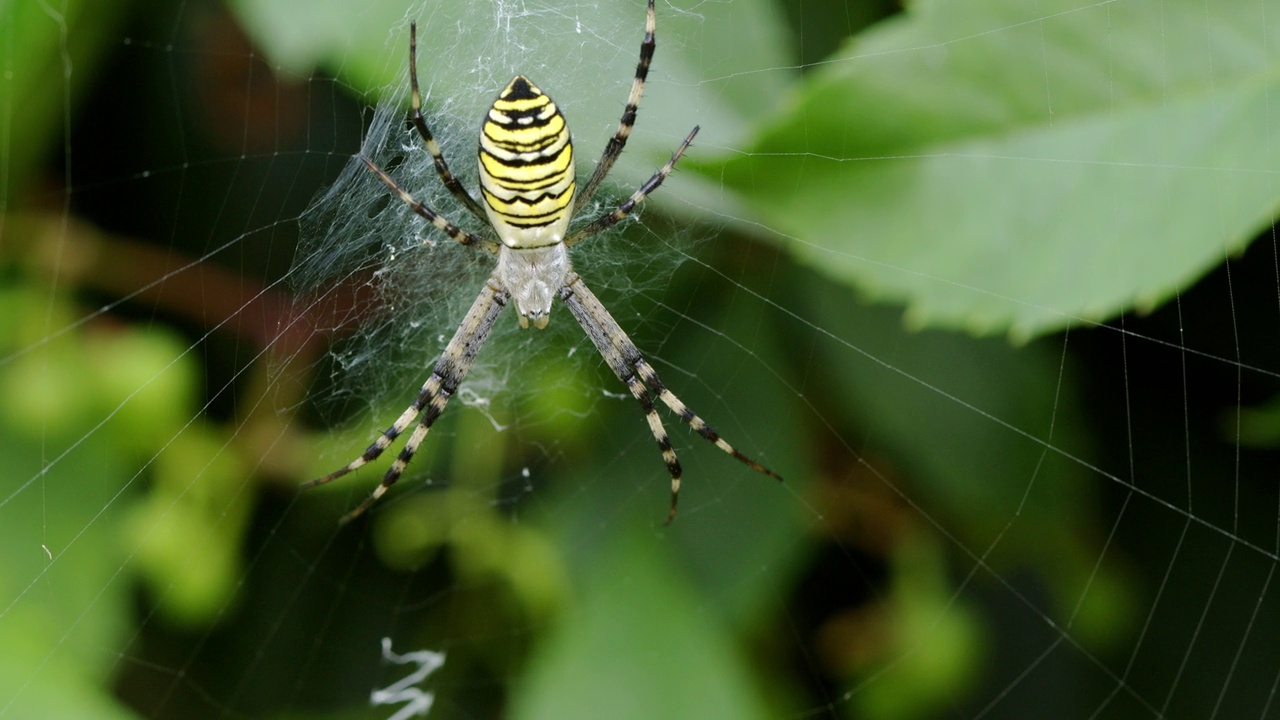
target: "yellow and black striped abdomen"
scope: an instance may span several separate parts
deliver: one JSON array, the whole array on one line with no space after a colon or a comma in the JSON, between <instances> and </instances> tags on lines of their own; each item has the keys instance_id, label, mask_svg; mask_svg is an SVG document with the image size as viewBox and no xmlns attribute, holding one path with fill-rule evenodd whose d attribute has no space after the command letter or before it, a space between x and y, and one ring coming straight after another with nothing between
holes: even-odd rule
<instances>
[{"instance_id":1,"label":"yellow and black striped abdomen","mask_svg":"<svg viewBox=\"0 0 1280 720\"><path fill-rule=\"evenodd\" d=\"M543 247L561 242L567 230L576 186L571 139L564 117L550 98L523 76L515 76L491 107L483 125L479 147L479 165L482 195L488 216L503 243L512 248Z\"/></svg>"}]
</instances>

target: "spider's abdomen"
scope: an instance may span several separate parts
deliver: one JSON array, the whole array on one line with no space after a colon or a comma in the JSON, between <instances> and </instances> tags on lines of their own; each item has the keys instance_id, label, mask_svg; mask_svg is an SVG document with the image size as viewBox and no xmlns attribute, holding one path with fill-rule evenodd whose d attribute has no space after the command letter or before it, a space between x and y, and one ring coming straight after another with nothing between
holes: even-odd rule
<instances>
[{"instance_id":1,"label":"spider's abdomen","mask_svg":"<svg viewBox=\"0 0 1280 720\"><path fill-rule=\"evenodd\" d=\"M483 124L479 147L479 165L482 195L488 216L503 243L510 248L534 248L557 244L563 240L568 226L576 186L571 139L564 117L550 98L523 76L515 76L491 107Z\"/></svg>"}]
</instances>

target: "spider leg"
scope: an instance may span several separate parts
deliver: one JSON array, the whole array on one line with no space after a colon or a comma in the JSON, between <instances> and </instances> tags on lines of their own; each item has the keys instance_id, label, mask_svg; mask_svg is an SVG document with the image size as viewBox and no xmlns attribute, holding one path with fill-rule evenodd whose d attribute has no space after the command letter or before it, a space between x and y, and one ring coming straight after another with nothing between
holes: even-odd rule
<instances>
[{"instance_id":1,"label":"spider leg","mask_svg":"<svg viewBox=\"0 0 1280 720\"><path fill-rule=\"evenodd\" d=\"M615 368L615 373L622 379L641 406L650 429L657 443L671 478L671 501L668 515L663 524L668 526L676 516L678 498L682 479L682 469L664 426L656 410L651 396L643 381L638 378L634 372L624 375Z\"/></svg>"},{"instance_id":2,"label":"spider leg","mask_svg":"<svg viewBox=\"0 0 1280 720\"><path fill-rule=\"evenodd\" d=\"M395 193L418 214L429 221L436 227L462 245L478 247L493 255L498 253L498 244L486 238L472 234L460 228L424 204L414 198L407 192L401 189L389 175L369 159L361 155L361 160Z\"/></svg>"},{"instance_id":3,"label":"spider leg","mask_svg":"<svg viewBox=\"0 0 1280 720\"><path fill-rule=\"evenodd\" d=\"M686 405L662 383L656 371L641 357L635 362L635 368L641 379L655 394L693 430L731 456L755 470L778 480L782 480L781 476L737 450L720 436L716 431Z\"/></svg>"},{"instance_id":4,"label":"spider leg","mask_svg":"<svg viewBox=\"0 0 1280 720\"><path fill-rule=\"evenodd\" d=\"M625 201L614 210L598 217L589 224L571 233L564 241L566 246L570 247L597 234L624 219L651 193L657 189L673 170L675 165L689 147L699 130L699 126L695 126L668 162L664 165Z\"/></svg>"},{"instance_id":5,"label":"spider leg","mask_svg":"<svg viewBox=\"0 0 1280 720\"><path fill-rule=\"evenodd\" d=\"M575 214L590 201L622 152L635 123L639 104L641 99L656 46L655 37L656 20L654 0L649 0L647 9L646 28L645 35L640 47L640 53L632 86L617 130L608 143L590 178L577 197L574 206Z\"/></svg>"},{"instance_id":6,"label":"spider leg","mask_svg":"<svg viewBox=\"0 0 1280 720\"><path fill-rule=\"evenodd\" d=\"M421 419L396 459L387 471L378 487L356 508L341 519L342 524L349 522L363 513L396 483L464 378L492 329L497 317L509 298L508 291L496 287L490 280L485 285L439 359L416 399L387 430L368 447L363 454L339 470L302 484L303 490L324 484L343 476L377 458L421 415Z\"/></svg>"},{"instance_id":7,"label":"spider leg","mask_svg":"<svg viewBox=\"0 0 1280 720\"><path fill-rule=\"evenodd\" d=\"M421 98L417 73L416 52L416 22L410 23L409 67L411 90L411 110L410 119L424 143L433 160L436 170L444 186L480 221L487 223L486 213L449 169L442 151L428 127L421 111Z\"/></svg>"},{"instance_id":8,"label":"spider leg","mask_svg":"<svg viewBox=\"0 0 1280 720\"><path fill-rule=\"evenodd\" d=\"M780 480L779 475L734 448L668 389L663 385L657 373L644 359L637 348L599 300L576 274L571 274L559 293L561 298L618 378L626 384L645 412L650 428L661 450L672 480L671 503L666 523L670 523L675 517L682 473L680 465L652 402L652 393L656 395L693 430L728 454L761 473Z\"/></svg>"}]
</instances>

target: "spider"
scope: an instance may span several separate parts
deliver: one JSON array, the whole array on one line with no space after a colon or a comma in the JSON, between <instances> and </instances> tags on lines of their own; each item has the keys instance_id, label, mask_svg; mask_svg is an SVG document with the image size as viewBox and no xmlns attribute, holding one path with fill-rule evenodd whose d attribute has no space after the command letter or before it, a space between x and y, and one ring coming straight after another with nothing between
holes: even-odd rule
<instances>
[{"instance_id":1,"label":"spider","mask_svg":"<svg viewBox=\"0 0 1280 720\"><path fill-rule=\"evenodd\" d=\"M653 403L656 396L696 433L756 471L781 480L779 475L735 449L666 387L613 317L573 270L567 250L622 221L665 180L698 133L696 125L667 162L622 204L572 232L567 231L572 216L589 202L620 155L633 127L656 45L654 0L648 0L645 33L631 90L619 124L585 186L577 192L571 140L565 119L551 99L524 76L516 75L490 107L482 127L478 153L482 205L467 191L451 171L423 116L416 67L416 23L410 24L409 67L412 100L410 120L431 156L442 183L469 212L493 231L498 240L463 230L406 192L384 171L365 156L360 159L415 212L458 243L496 255L496 266L412 404L356 459L332 473L303 484L304 489L328 483L378 458L417 419L417 425L374 492L340 521L345 524L363 513L395 484L456 391L505 306L514 300L521 327L546 328L553 299L559 298L577 320L617 377L626 385L643 410L671 478L670 508L664 525L675 519L682 474L681 466Z\"/></svg>"}]
</instances>

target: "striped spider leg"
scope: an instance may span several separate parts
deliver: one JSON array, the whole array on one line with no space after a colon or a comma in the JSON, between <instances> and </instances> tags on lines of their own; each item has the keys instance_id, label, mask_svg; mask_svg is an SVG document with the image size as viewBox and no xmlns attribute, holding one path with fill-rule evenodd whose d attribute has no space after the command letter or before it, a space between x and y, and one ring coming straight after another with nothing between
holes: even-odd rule
<instances>
[{"instance_id":1,"label":"striped spider leg","mask_svg":"<svg viewBox=\"0 0 1280 720\"><path fill-rule=\"evenodd\" d=\"M657 373L643 357L638 349L595 295L577 275L573 274L558 295L579 323L617 377L627 386L644 411L650 429L660 449L671 478L671 495L669 511L664 524L670 524L676 516L682 473L679 461L654 405L652 396L655 395L685 422L690 428L725 452L760 473L782 480L778 474L735 449L663 384Z\"/></svg>"},{"instance_id":2,"label":"striped spider leg","mask_svg":"<svg viewBox=\"0 0 1280 720\"><path fill-rule=\"evenodd\" d=\"M385 473L382 481L364 501L341 519L340 524L345 524L362 514L396 483L464 378L492 329L499 313L509 300L510 294L490 282L486 283L433 369L414 401L387 430L382 433L359 457L334 472L303 484L303 490L324 484L343 476L378 458L421 414L421 419L396 459Z\"/></svg>"}]
</instances>

